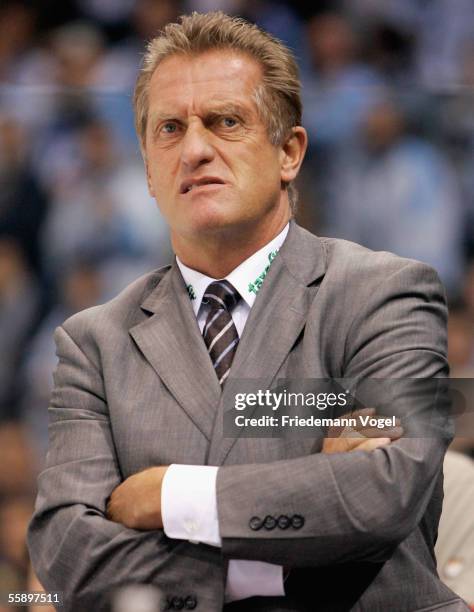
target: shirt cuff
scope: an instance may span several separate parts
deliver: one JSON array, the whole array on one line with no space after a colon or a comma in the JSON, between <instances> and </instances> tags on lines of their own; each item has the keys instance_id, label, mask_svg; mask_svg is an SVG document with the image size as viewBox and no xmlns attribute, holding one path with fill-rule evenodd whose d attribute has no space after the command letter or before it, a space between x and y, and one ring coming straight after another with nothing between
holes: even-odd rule
<instances>
[{"instance_id":1,"label":"shirt cuff","mask_svg":"<svg viewBox=\"0 0 474 612\"><path fill-rule=\"evenodd\" d=\"M221 546L221 541L218 522L216 494L216 480L218 467L211 466L171 464L167 470L163 479L161 497L161 509L164 532L169 538L187 540L193 543L203 543L215 546Z\"/></svg>"},{"instance_id":2,"label":"shirt cuff","mask_svg":"<svg viewBox=\"0 0 474 612\"><path fill-rule=\"evenodd\" d=\"M258 561L246 560L230 560L228 567L227 580L225 592L225 599L226 603L255 596L285 596L283 580L283 566Z\"/></svg>"}]
</instances>

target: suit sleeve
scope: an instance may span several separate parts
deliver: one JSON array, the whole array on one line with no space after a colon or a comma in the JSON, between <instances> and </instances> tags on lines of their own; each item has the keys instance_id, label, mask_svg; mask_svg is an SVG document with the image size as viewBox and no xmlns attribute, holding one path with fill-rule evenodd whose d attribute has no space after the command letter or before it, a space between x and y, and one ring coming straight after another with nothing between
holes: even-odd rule
<instances>
[{"instance_id":1,"label":"suit sleeve","mask_svg":"<svg viewBox=\"0 0 474 612\"><path fill-rule=\"evenodd\" d=\"M449 438L441 436L405 438L369 453L361 451L328 455L319 453L299 458L263 464L224 466L219 469L217 480L218 515L224 555L234 558L255 559L294 567L323 566L354 561L382 561L390 556L394 548L414 530L425 511L440 473L443 457ZM444 292L435 271L423 264L411 262L377 282L367 303L361 303L359 313L347 332L343 375L347 378L430 378L447 376L446 345L446 310ZM252 517L298 516L297 529L256 529Z\"/></svg>"},{"instance_id":2,"label":"suit sleeve","mask_svg":"<svg viewBox=\"0 0 474 612\"><path fill-rule=\"evenodd\" d=\"M167 600L178 596L183 601L197 600L201 609L217 610L224 597L224 578L222 557L219 550L169 539L162 530L148 531L133 530L105 518L106 504L109 495L122 480L113 438L100 368L87 356L64 328L60 327L55 333L59 363L54 376L55 385L49 410L49 449L44 470L39 474L36 506L28 531L27 542L33 566L46 591L61 591L64 601L63 612L84 612L109 610L111 592L127 583L146 583L155 585L160 590L164 609ZM204 584L201 577L205 575L209 578Z\"/></svg>"}]
</instances>

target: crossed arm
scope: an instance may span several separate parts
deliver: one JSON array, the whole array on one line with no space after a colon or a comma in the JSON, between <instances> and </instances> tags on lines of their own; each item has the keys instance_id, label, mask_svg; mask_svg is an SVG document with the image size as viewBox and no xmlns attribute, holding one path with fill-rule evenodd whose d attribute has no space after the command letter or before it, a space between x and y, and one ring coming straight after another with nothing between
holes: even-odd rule
<instances>
[{"instance_id":1,"label":"crossed arm","mask_svg":"<svg viewBox=\"0 0 474 612\"><path fill-rule=\"evenodd\" d=\"M144 530L163 529L163 520L161 508L163 480L169 466L158 466L146 469L129 477L113 491L107 504L107 518L132 529ZM322 453L331 454L336 453L351 452L356 450L369 452L386 445L392 441L400 438L403 432L401 428L385 428L379 431L369 427L359 427L353 430L347 429L341 432L338 437L328 437L324 439ZM375 410L367 409L357 413L364 414L375 414ZM360 437L351 437L356 430ZM380 436L383 431L384 437Z\"/></svg>"},{"instance_id":2,"label":"crossed arm","mask_svg":"<svg viewBox=\"0 0 474 612\"><path fill-rule=\"evenodd\" d=\"M71 323L58 330L56 338L60 360L50 410L50 447L46 469L40 474L37 506L27 537L33 564L45 589L64 591L65 611L103 610L102 593L129 581L155 583L167 596L182 587L183 575L189 584L199 585L199 598L206 610L221 610L224 593L224 558L259 560L291 567L324 565L358 559L379 559L384 550L405 538L419 521L428 503L443 457L445 445L441 440L402 439L368 452L329 452L266 464L220 467L217 479L217 505L223 550L167 538L162 529L160 487L167 466L157 467L135 475L123 482L118 465L98 360L81 350L81 327ZM346 377L371 376L438 376L447 374L445 355L445 311L439 283L423 267L412 265L391 282L389 293L382 288L361 316L380 319L381 330L368 338L360 324L349 331ZM269 510L282 515L289 508L313 508L299 538L287 531L276 535L251 532L248 527L248 508L264 516ZM403 488L398 485L401 475L405 476ZM368 507L366 499L377 500Z\"/></svg>"}]
</instances>

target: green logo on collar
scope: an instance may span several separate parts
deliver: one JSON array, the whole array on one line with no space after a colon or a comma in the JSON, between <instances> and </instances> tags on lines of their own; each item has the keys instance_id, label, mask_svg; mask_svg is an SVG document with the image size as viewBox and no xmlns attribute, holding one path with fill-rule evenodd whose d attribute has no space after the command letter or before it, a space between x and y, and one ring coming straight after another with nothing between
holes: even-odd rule
<instances>
[{"instance_id":1,"label":"green logo on collar","mask_svg":"<svg viewBox=\"0 0 474 612\"><path fill-rule=\"evenodd\" d=\"M253 283L249 283L248 288L249 293L252 292L256 294L258 293L269 270L272 262L277 255L278 249L277 249L269 253L268 258L269 262L266 266L262 272Z\"/></svg>"},{"instance_id":2,"label":"green logo on collar","mask_svg":"<svg viewBox=\"0 0 474 612\"><path fill-rule=\"evenodd\" d=\"M196 295L193 286L190 284L189 283L186 287L189 297L191 300L195 300L196 299Z\"/></svg>"}]
</instances>

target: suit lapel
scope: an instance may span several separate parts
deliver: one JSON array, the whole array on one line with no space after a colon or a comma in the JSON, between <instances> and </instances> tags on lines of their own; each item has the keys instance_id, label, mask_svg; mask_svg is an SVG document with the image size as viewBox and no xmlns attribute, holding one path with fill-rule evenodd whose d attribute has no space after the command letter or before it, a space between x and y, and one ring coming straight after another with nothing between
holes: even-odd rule
<instances>
[{"instance_id":1,"label":"suit lapel","mask_svg":"<svg viewBox=\"0 0 474 612\"><path fill-rule=\"evenodd\" d=\"M221 393L217 378L206 350L179 268L175 262L169 271L158 285L143 302L142 308L153 315L131 329L130 333L145 357L192 421L207 438L211 438L214 420Z\"/></svg>"},{"instance_id":2,"label":"suit lapel","mask_svg":"<svg viewBox=\"0 0 474 612\"><path fill-rule=\"evenodd\" d=\"M256 379L268 388L304 327L309 309L317 290L315 283L324 273L326 265L324 250L320 239L291 222L288 236L273 263L252 308L239 344L229 378L224 388L212 437L208 460L211 465L221 465L225 460L237 438L223 438L223 410L233 410L233 400L236 392L246 391L239 379Z\"/></svg>"}]
</instances>

